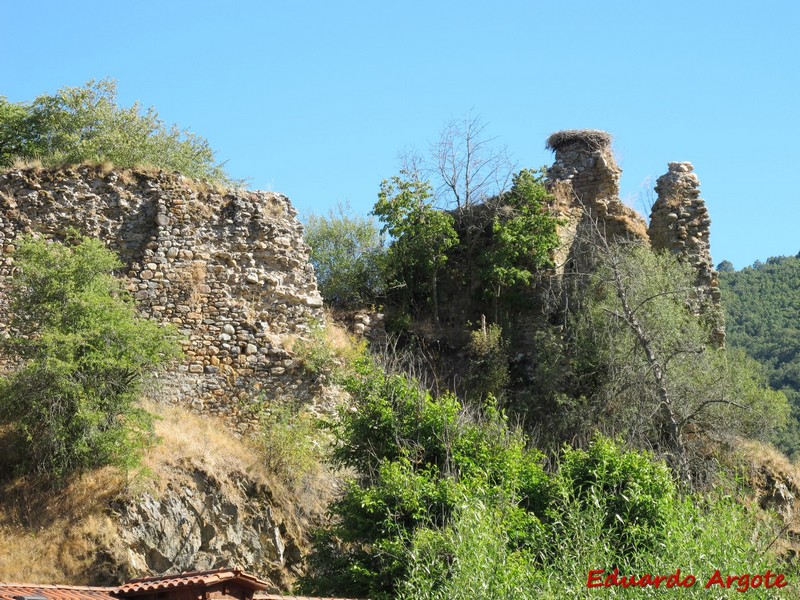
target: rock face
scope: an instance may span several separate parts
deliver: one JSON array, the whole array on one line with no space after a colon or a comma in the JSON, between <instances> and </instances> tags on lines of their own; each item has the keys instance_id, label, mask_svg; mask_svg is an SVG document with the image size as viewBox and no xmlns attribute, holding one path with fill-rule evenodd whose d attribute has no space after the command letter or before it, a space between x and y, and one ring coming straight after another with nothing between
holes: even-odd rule
<instances>
[{"instance_id":1,"label":"rock face","mask_svg":"<svg viewBox=\"0 0 800 600\"><path fill-rule=\"evenodd\" d=\"M679 256L691 266L696 276L698 313L716 314L712 336L713 341L720 345L724 342L724 328L720 311L720 298L719 279L711 258L709 239L710 218L704 200L700 198L699 181L690 162L670 162L667 173L658 178L655 190L659 196L653 205L648 233L653 249L667 250Z\"/></svg>"},{"instance_id":2,"label":"rock face","mask_svg":"<svg viewBox=\"0 0 800 600\"><path fill-rule=\"evenodd\" d=\"M299 572L301 555L296 539L297 531L288 532L284 520L273 515L272 500L266 488L257 485L243 473L222 476L194 468L185 470L182 479L174 479L167 490L159 494L145 493L132 502L118 502L111 506L119 524L118 547L125 549L117 561L124 566L124 572L135 574L180 572L239 566L271 577L279 587L287 587L284 578L287 573Z\"/></svg>"},{"instance_id":3,"label":"rock face","mask_svg":"<svg viewBox=\"0 0 800 600\"><path fill-rule=\"evenodd\" d=\"M159 398L191 406L196 410L220 414L239 427L246 427L246 406L259 394L281 395L289 392L297 396L304 386L290 354L283 349L282 340L286 334L301 335L308 330L309 321L322 318L322 302L296 213L285 196L268 192L216 189L193 182L177 174L111 171L86 166L59 170L12 169L0 175L0 321L0 335L8 325L5 287L13 269L13 251L20 235L31 234L61 241L71 228L102 240L121 257L128 286L142 312L159 322L176 324L184 338L185 360L174 373L159 382Z\"/></svg>"}]
</instances>

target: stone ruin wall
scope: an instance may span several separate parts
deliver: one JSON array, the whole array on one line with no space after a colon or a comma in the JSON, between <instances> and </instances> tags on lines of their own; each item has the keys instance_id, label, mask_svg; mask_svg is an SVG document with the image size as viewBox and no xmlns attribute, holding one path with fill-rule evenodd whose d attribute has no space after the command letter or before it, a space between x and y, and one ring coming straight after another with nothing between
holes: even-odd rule
<instances>
[{"instance_id":1,"label":"stone ruin wall","mask_svg":"<svg viewBox=\"0 0 800 600\"><path fill-rule=\"evenodd\" d=\"M547 139L547 147L555 152L555 162L548 170L547 175L551 191L555 197L555 213L567 221L561 230L562 244L555 257L556 266L562 274L567 262L577 259L580 249L575 245L581 228L589 226L594 222L609 239L618 238L647 240L647 225L642 217L619 200L619 182L621 171L611 151L611 136L606 132L595 130L568 130L555 133Z\"/></svg>"},{"instance_id":2,"label":"stone ruin wall","mask_svg":"<svg viewBox=\"0 0 800 600\"><path fill-rule=\"evenodd\" d=\"M5 289L14 270L13 254L19 235L32 234L62 241L70 227L100 240L120 255L129 287L142 313L160 322L176 324L182 336L185 360L156 382L154 396L163 401L180 403L198 411L221 415L242 431L255 421L250 409L260 397L301 396L312 392L292 354L283 346L288 337L303 336L311 321L322 319L322 302L296 213L286 197L275 193L215 189L193 182L177 174L109 171L85 166L60 170L11 169L0 176L0 335L7 335L8 320Z\"/></svg>"},{"instance_id":3,"label":"stone ruin wall","mask_svg":"<svg viewBox=\"0 0 800 600\"><path fill-rule=\"evenodd\" d=\"M696 278L697 300L696 312L708 315L712 320L712 341L720 345L724 343L724 326L720 310L721 296L719 285L719 276L712 262L709 237L711 220L704 201L700 196L699 181L690 162L670 162L667 173L658 178L655 188L657 199L652 208L648 233L653 247L670 251L683 258L691 266Z\"/></svg>"},{"instance_id":4,"label":"stone ruin wall","mask_svg":"<svg viewBox=\"0 0 800 600\"><path fill-rule=\"evenodd\" d=\"M548 184L555 197L553 212L566 220L560 231L562 243L555 257L556 267L562 274L569 263L580 259L579 236L581 227L590 226L593 220L608 239L640 240L648 243L655 249L673 252L687 262L696 274L697 302L696 311L712 320L712 343L724 344L724 328L721 314L719 280L710 255L709 233L711 222L704 202L699 196L699 181L690 162L669 162L669 171L657 180L656 190L658 197L652 208L649 227L640 215L619 200L619 179L621 172L611 150L612 135L598 130L567 130L554 133L547 141L547 147L555 152L555 161L548 171Z\"/></svg>"}]
</instances>

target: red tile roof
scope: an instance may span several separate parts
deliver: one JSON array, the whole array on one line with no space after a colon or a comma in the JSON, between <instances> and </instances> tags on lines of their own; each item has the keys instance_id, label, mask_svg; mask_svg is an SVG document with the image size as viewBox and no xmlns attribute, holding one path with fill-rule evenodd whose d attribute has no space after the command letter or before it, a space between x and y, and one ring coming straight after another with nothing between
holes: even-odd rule
<instances>
[{"instance_id":1,"label":"red tile roof","mask_svg":"<svg viewBox=\"0 0 800 600\"><path fill-rule=\"evenodd\" d=\"M255 591L254 600L349 600L347 599L323 598L276 594L264 592L271 584L239 570L225 568L219 569L133 579L118 587L101 587L35 584L0 583L0 600L16 600L20 597L29 596L42 596L50 600L119 600L139 595L188 587L207 586L223 582L230 582Z\"/></svg>"},{"instance_id":2,"label":"red tile roof","mask_svg":"<svg viewBox=\"0 0 800 600\"><path fill-rule=\"evenodd\" d=\"M72 586L64 585L6 583L0 582L0 600L13 600L17 597L34 596L42 596L50 600L119 600L113 594L116 588L106 587Z\"/></svg>"},{"instance_id":3,"label":"red tile roof","mask_svg":"<svg viewBox=\"0 0 800 600\"><path fill-rule=\"evenodd\" d=\"M270 587L270 583L236 569L221 569L183 573L174 575L166 575L141 578L130 580L115 590L117 596L125 596L179 588L183 587L206 586L226 581L232 582L253 590L264 590Z\"/></svg>"}]
</instances>

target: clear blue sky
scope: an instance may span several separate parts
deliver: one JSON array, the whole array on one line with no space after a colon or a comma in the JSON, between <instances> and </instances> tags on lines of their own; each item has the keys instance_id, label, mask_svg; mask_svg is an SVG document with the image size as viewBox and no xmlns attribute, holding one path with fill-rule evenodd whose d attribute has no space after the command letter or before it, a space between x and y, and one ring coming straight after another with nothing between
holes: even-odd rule
<instances>
[{"instance_id":1,"label":"clear blue sky","mask_svg":"<svg viewBox=\"0 0 800 600\"><path fill-rule=\"evenodd\" d=\"M543 143L550 132L567 128L603 128L614 134L616 155L623 170L621 197L635 207L647 181L665 173L668 161L693 161L712 217L712 252L715 263L728 258L738 269L758 259L800 252L800 194L795 176L800 165L800 4L796 0L663 2L639 1L396 1L178 1L0 0L0 94L16 102L95 78L116 77L122 105L139 101L157 108L162 118L208 138L234 177L250 178L253 187L286 193L302 213L324 211L342 200L364 214L373 206L381 180L397 173L397 152L407 146L427 147L447 120L470 111L479 115L522 167L536 167L553 162Z\"/></svg>"}]
</instances>

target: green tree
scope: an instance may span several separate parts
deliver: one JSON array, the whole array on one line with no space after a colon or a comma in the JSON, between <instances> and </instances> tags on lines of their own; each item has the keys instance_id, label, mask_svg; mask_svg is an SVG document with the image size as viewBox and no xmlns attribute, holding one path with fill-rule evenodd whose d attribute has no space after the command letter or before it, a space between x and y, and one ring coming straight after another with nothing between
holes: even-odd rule
<instances>
[{"instance_id":1,"label":"green tree","mask_svg":"<svg viewBox=\"0 0 800 600\"><path fill-rule=\"evenodd\" d=\"M785 395L768 388L757 367L742 354L710 346L709 320L694 312L696 292L691 268L670 254L655 253L643 245L614 245L601 238L597 241L598 259L596 266L582 284L581 294L571 299L580 306L573 316L572 326L576 344L584 354L582 359L600 373L588 410L592 420L605 430L624 435L629 443L640 448L655 447L686 480L697 474L699 449L706 440L735 435L762 438L785 424L788 411Z\"/></svg>"},{"instance_id":2,"label":"green tree","mask_svg":"<svg viewBox=\"0 0 800 600\"><path fill-rule=\"evenodd\" d=\"M735 269L733 263L727 260L724 260L718 264L716 268L719 273L731 273L735 272Z\"/></svg>"},{"instance_id":3,"label":"green tree","mask_svg":"<svg viewBox=\"0 0 800 600\"><path fill-rule=\"evenodd\" d=\"M97 240L78 239L67 245L26 238L16 252L17 271L10 290L13 337L5 342L5 349L23 361L21 368L0 382L0 421L11 424L25 448L22 466L30 471L63 476L73 471L107 464L128 467L136 464L145 445L152 441L152 417L137 405L137 394L144 376L159 365L178 355L179 348L174 330L139 316L122 283L113 277L112 271L121 267L120 261Z\"/></svg>"},{"instance_id":4,"label":"green tree","mask_svg":"<svg viewBox=\"0 0 800 600\"><path fill-rule=\"evenodd\" d=\"M205 139L175 125L167 126L152 107L145 110L138 102L127 108L117 105L115 80L106 79L99 81L91 81L81 87L62 87L55 95L43 95L28 103L11 103L0 97L0 167L11 165L15 159L39 160L46 166L57 166L67 163L111 161L117 167L149 166L169 171L178 171L189 177L224 183L230 181L221 164L216 163L213 151Z\"/></svg>"},{"instance_id":5,"label":"green tree","mask_svg":"<svg viewBox=\"0 0 800 600\"><path fill-rule=\"evenodd\" d=\"M725 312L727 341L730 346L743 349L763 366L770 384L785 393L792 407L794 415L788 429L777 436L774 440L784 452L796 457L800 454L800 317L800 257L772 257L764 263L736 271L720 271L720 284Z\"/></svg>"},{"instance_id":6,"label":"green tree","mask_svg":"<svg viewBox=\"0 0 800 600\"><path fill-rule=\"evenodd\" d=\"M311 261L315 268L320 291L324 299L333 306L348 309L366 305L375 301L383 292L385 287L383 271L386 251L378 228L371 219L351 215L340 205L337 211L330 210L327 216L311 214L305 225L305 239L311 249Z\"/></svg>"},{"instance_id":7,"label":"green tree","mask_svg":"<svg viewBox=\"0 0 800 600\"><path fill-rule=\"evenodd\" d=\"M388 265L391 275L396 280L390 284L404 289L408 304L415 308L418 313L426 309L431 309L435 322L439 321L438 294L438 274L448 259L447 251L458 243L458 239L451 214L435 209L433 205L430 184L419 180L416 174L402 171L400 176L395 176L389 181L382 182L378 200L372 212L384 223L381 233L387 233L393 238L388 253Z\"/></svg>"},{"instance_id":8,"label":"green tree","mask_svg":"<svg viewBox=\"0 0 800 600\"><path fill-rule=\"evenodd\" d=\"M541 173L525 169L514 175L512 189L501 198L501 204L494 217L491 242L486 251L486 271L487 287L492 290L495 307L495 320L497 320L501 293L504 288L517 285L529 285L537 269L551 264L551 252L559 243L557 228L560 221L546 212L546 205L552 198L543 185Z\"/></svg>"}]
</instances>

